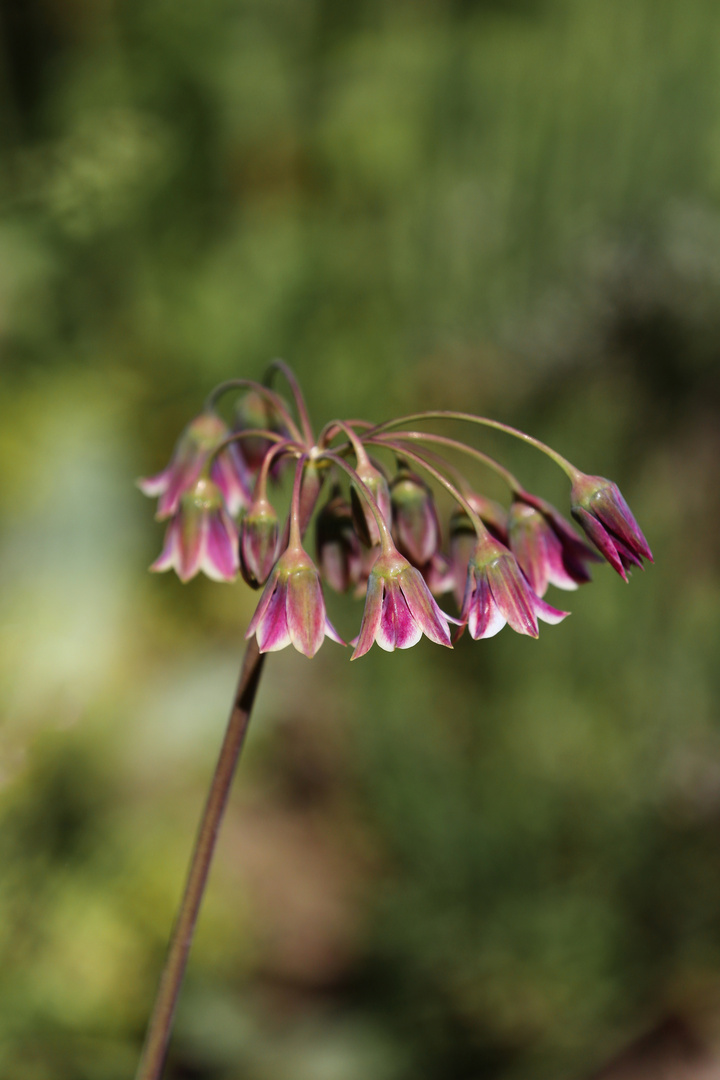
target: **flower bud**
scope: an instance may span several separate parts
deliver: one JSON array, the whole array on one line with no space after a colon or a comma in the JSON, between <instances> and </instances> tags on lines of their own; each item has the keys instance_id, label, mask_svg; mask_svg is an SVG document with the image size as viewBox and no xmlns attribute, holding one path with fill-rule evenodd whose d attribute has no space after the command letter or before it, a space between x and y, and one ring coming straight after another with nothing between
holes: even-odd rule
<instances>
[{"instance_id":1,"label":"flower bud","mask_svg":"<svg viewBox=\"0 0 720 1080\"><path fill-rule=\"evenodd\" d=\"M241 573L245 581L254 588L258 588L266 582L278 556L279 524L277 514L268 500L264 498L256 498L242 519L240 534L240 565Z\"/></svg>"},{"instance_id":2,"label":"flower bud","mask_svg":"<svg viewBox=\"0 0 720 1080\"><path fill-rule=\"evenodd\" d=\"M395 538L399 551L404 555L418 568L425 566L431 559L437 550L440 542L440 527L431 489L421 478L406 468L402 468L390 485L390 491Z\"/></svg>"},{"instance_id":3,"label":"flower bud","mask_svg":"<svg viewBox=\"0 0 720 1080\"><path fill-rule=\"evenodd\" d=\"M543 597L550 583L561 589L572 590L592 579L587 564L598 560L598 556L578 537L565 519L549 504L533 496L528 495L517 499L511 506L508 518L509 546L536 594Z\"/></svg>"},{"instance_id":4,"label":"flower bud","mask_svg":"<svg viewBox=\"0 0 720 1080\"><path fill-rule=\"evenodd\" d=\"M350 506L342 496L339 488L335 487L316 518L316 547L318 563L322 576L336 592L345 592L352 588L359 582L362 572L362 555L360 543L353 522L353 514Z\"/></svg>"},{"instance_id":5,"label":"flower bud","mask_svg":"<svg viewBox=\"0 0 720 1080\"><path fill-rule=\"evenodd\" d=\"M380 532L375 516L367 503L364 493L359 494L353 484L350 491L353 517L356 530L362 542L369 547L380 544ZM381 471L368 462L364 464L358 464L357 473L373 497L385 521L390 525L391 519L391 501L387 480Z\"/></svg>"},{"instance_id":6,"label":"flower bud","mask_svg":"<svg viewBox=\"0 0 720 1080\"><path fill-rule=\"evenodd\" d=\"M571 494L571 513L602 554L623 579L627 581L626 571L634 566L643 568L642 558L653 561L653 557L646 540L620 491L614 483L601 477L579 474L573 482Z\"/></svg>"}]
</instances>

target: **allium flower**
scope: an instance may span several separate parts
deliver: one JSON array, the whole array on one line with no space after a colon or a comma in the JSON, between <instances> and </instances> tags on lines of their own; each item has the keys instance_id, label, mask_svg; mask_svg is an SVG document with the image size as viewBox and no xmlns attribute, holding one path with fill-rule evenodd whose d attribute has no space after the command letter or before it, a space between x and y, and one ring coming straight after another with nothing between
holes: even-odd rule
<instances>
[{"instance_id":1,"label":"allium flower","mask_svg":"<svg viewBox=\"0 0 720 1080\"><path fill-rule=\"evenodd\" d=\"M626 571L634 566L643 568L642 558L653 561L653 556L646 540L619 489L613 482L598 476L590 476L578 473L572 485L571 498L571 512L601 553L626 582L627 576Z\"/></svg>"},{"instance_id":2,"label":"allium flower","mask_svg":"<svg viewBox=\"0 0 720 1080\"><path fill-rule=\"evenodd\" d=\"M416 567L423 567L428 564L436 552L440 542L440 527L431 489L421 478L404 467L391 482L390 491L393 518L394 534L399 551L409 559Z\"/></svg>"},{"instance_id":3,"label":"allium flower","mask_svg":"<svg viewBox=\"0 0 720 1080\"><path fill-rule=\"evenodd\" d=\"M263 497L256 497L242 519L240 529L240 568L244 580L254 588L258 588L265 584L278 555L279 525L277 514L268 499Z\"/></svg>"},{"instance_id":4,"label":"allium flower","mask_svg":"<svg viewBox=\"0 0 720 1080\"><path fill-rule=\"evenodd\" d=\"M184 583L201 571L215 581L228 581L235 577L238 567L238 534L236 525L227 510L219 486L204 476L180 496L178 509L168 525L163 552L149 569L156 571L175 570Z\"/></svg>"},{"instance_id":5,"label":"allium flower","mask_svg":"<svg viewBox=\"0 0 720 1080\"><path fill-rule=\"evenodd\" d=\"M369 575L366 602L360 632L352 659L362 656L370 649L374 641L386 651L409 648L417 643L423 634L436 643L452 648L447 616L440 610L420 572L395 550L378 556Z\"/></svg>"},{"instance_id":6,"label":"allium flower","mask_svg":"<svg viewBox=\"0 0 720 1080\"><path fill-rule=\"evenodd\" d=\"M302 548L288 548L277 562L268 580L246 634L247 639L256 634L260 652L278 651L291 644L310 659L317 652L326 636L341 644L345 644L327 618L318 571L310 558Z\"/></svg>"},{"instance_id":7,"label":"allium flower","mask_svg":"<svg viewBox=\"0 0 720 1080\"><path fill-rule=\"evenodd\" d=\"M542 598L550 584L562 589L573 590L580 584L591 581L591 576L586 564L597 560L597 556L579 538L558 512L540 500L533 499L533 504L518 498L512 505L508 517L509 546L535 593Z\"/></svg>"},{"instance_id":8,"label":"allium flower","mask_svg":"<svg viewBox=\"0 0 720 1080\"><path fill-rule=\"evenodd\" d=\"M316 519L316 547L319 566L322 577L336 592L345 592L357 585L361 578L363 569L363 560L360 542L354 528L352 509L340 492L340 488L336 486L331 493L327 502L320 510Z\"/></svg>"},{"instance_id":9,"label":"allium flower","mask_svg":"<svg viewBox=\"0 0 720 1080\"><path fill-rule=\"evenodd\" d=\"M538 637L538 619L550 623L559 623L568 613L552 607L536 595L519 567L514 555L502 544L487 533L477 544L473 555L469 561L467 578L461 613L461 625L467 625L474 640L495 636L507 622L516 632Z\"/></svg>"},{"instance_id":10,"label":"allium flower","mask_svg":"<svg viewBox=\"0 0 720 1080\"><path fill-rule=\"evenodd\" d=\"M152 497L160 496L156 517L161 520L171 516L176 512L182 493L191 488L199 477L208 457L230 434L226 424L220 417L211 412L204 412L190 422L179 438L168 466L158 474L138 481L142 493ZM235 444L231 444L216 456L212 463L211 478L221 491L230 513L234 515L244 506L249 505L251 498L248 482L249 476L241 455Z\"/></svg>"}]
</instances>

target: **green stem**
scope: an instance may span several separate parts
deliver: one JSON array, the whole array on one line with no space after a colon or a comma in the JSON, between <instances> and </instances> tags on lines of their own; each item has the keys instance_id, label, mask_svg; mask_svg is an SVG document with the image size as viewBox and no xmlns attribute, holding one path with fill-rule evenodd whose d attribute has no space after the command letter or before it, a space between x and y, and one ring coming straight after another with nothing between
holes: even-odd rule
<instances>
[{"instance_id":1,"label":"green stem","mask_svg":"<svg viewBox=\"0 0 720 1080\"><path fill-rule=\"evenodd\" d=\"M511 435L531 445L545 454L561 467L572 481L579 475L579 470L560 454L539 440L511 426L492 419L462 412L439 410L433 410L404 416L378 425L364 434L364 439L391 429L400 425L427 419L439 419L460 420L499 430Z\"/></svg>"},{"instance_id":2,"label":"green stem","mask_svg":"<svg viewBox=\"0 0 720 1080\"><path fill-rule=\"evenodd\" d=\"M449 447L472 457L491 469L505 481L513 494L519 494L523 489L516 477L492 457L458 440L433 433L428 433L413 431L402 431L391 434L393 439L411 440L426 443L434 443Z\"/></svg>"},{"instance_id":3,"label":"green stem","mask_svg":"<svg viewBox=\"0 0 720 1080\"><path fill-rule=\"evenodd\" d=\"M173 1018L204 893L220 826L238 759L243 745L265 658L258 649L254 636L247 647L224 739L200 824L190 864L185 888L172 933L167 956L148 1029L136 1080L159 1080L164 1066Z\"/></svg>"},{"instance_id":4,"label":"green stem","mask_svg":"<svg viewBox=\"0 0 720 1080\"><path fill-rule=\"evenodd\" d=\"M204 407L206 411L214 411L215 405L224 394L234 389L246 389L255 391L273 406L287 426L289 432L299 443L303 442L302 435L287 409L281 397L269 388L255 381L241 378L226 380L213 389L206 399Z\"/></svg>"},{"instance_id":5,"label":"green stem","mask_svg":"<svg viewBox=\"0 0 720 1080\"><path fill-rule=\"evenodd\" d=\"M281 359L276 359L270 363L266 375L268 383L275 371L281 372L289 385L294 398L298 414L304 433L308 448L314 444L314 437L308 409L298 381L289 365Z\"/></svg>"}]
</instances>

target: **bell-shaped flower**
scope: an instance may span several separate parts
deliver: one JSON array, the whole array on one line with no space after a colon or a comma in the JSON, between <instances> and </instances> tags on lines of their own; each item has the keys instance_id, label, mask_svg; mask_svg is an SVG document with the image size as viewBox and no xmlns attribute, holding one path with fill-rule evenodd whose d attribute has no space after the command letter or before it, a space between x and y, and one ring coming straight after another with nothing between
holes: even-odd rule
<instances>
[{"instance_id":1,"label":"bell-shaped flower","mask_svg":"<svg viewBox=\"0 0 720 1080\"><path fill-rule=\"evenodd\" d=\"M257 495L242 518L240 529L240 567L243 578L252 588L258 588L266 583L278 555L279 533L279 522L276 512L267 498Z\"/></svg>"},{"instance_id":2,"label":"bell-shaped flower","mask_svg":"<svg viewBox=\"0 0 720 1080\"><path fill-rule=\"evenodd\" d=\"M201 571L215 581L229 581L235 577L238 567L238 534L236 525L226 508L220 489L213 481L206 477L202 477L180 496L178 507L168 526L162 553L149 569L160 572L174 569L184 583Z\"/></svg>"},{"instance_id":3,"label":"bell-shaped flower","mask_svg":"<svg viewBox=\"0 0 720 1080\"><path fill-rule=\"evenodd\" d=\"M552 607L535 594L511 551L487 533L477 543L473 554L469 561L465 591L461 611L461 626L467 625L473 640L494 636L508 623L515 632L538 637L538 619L550 623L559 623L568 613Z\"/></svg>"},{"instance_id":4,"label":"bell-shaped flower","mask_svg":"<svg viewBox=\"0 0 720 1080\"><path fill-rule=\"evenodd\" d=\"M653 561L653 556L645 538L616 484L602 477L578 474L573 483L571 494L571 513L601 553L626 582L627 570L635 566L643 568L642 558Z\"/></svg>"},{"instance_id":5,"label":"bell-shaped flower","mask_svg":"<svg viewBox=\"0 0 720 1080\"><path fill-rule=\"evenodd\" d=\"M328 620L318 572L311 559L302 548L287 548L276 563L267 582L246 634L247 639L256 634L260 652L278 651L291 644L299 651L310 658L318 651L326 636L341 644L345 644Z\"/></svg>"},{"instance_id":6,"label":"bell-shaped flower","mask_svg":"<svg viewBox=\"0 0 720 1080\"><path fill-rule=\"evenodd\" d=\"M389 528L391 521L391 501L389 487L384 474L369 461L358 461L357 474L372 496ZM358 494L353 484L350 491L354 524L361 541L370 548L380 543L380 532L377 522L364 497Z\"/></svg>"},{"instance_id":7,"label":"bell-shaped flower","mask_svg":"<svg viewBox=\"0 0 720 1080\"><path fill-rule=\"evenodd\" d=\"M339 487L335 485L328 500L318 513L315 524L316 536L316 549L319 568L323 578L336 592L345 592L355 587L361 579L363 568L363 558L360 542L354 527L352 510L349 504L343 497Z\"/></svg>"},{"instance_id":8,"label":"bell-shaped flower","mask_svg":"<svg viewBox=\"0 0 720 1080\"><path fill-rule=\"evenodd\" d=\"M437 551L440 543L440 527L431 489L421 478L408 469L403 467L393 479L390 488L393 523L393 534L399 551L409 559L416 567L421 568L428 564Z\"/></svg>"},{"instance_id":9,"label":"bell-shaped flower","mask_svg":"<svg viewBox=\"0 0 720 1080\"><path fill-rule=\"evenodd\" d=\"M540 597L544 596L549 584L571 591L592 579L586 564L598 560L596 554L581 541L570 526L554 508L540 500L532 497L532 504L521 497L512 504L508 516L509 546L535 593Z\"/></svg>"},{"instance_id":10,"label":"bell-shaped flower","mask_svg":"<svg viewBox=\"0 0 720 1080\"><path fill-rule=\"evenodd\" d=\"M356 659L368 652L374 641L386 651L409 648L417 643L423 634L436 643L452 647L447 616L439 608L420 572L395 550L379 554L371 570L368 581L366 602L360 631L352 659Z\"/></svg>"},{"instance_id":11,"label":"bell-shaped flower","mask_svg":"<svg viewBox=\"0 0 720 1080\"><path fill-rule=\"evenodd\" d=\"M204 412L188 424L177 442L168 466L157 475L139 480L138 485L147 496L159 496L156 518L162 520L173 515L176 511L182 494L193 486L200 476L207 458L231 434L223 419L211 412ZM236 444L229 444L213 460L209 476L222 492L228 511L234 515L251 501L248 471Z\"/></svg>"}]
</instances>

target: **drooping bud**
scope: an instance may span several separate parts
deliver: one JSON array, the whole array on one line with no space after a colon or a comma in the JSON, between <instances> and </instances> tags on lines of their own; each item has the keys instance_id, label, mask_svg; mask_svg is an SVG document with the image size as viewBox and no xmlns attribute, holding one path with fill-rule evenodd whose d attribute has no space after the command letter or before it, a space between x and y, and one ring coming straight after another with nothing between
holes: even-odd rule
<instances>
[{"instance_id":1,"label":"drooping bud","mask_svg":"<svg viewBox=\"0 0 720 1080\"><path fill-rule=\"evenodd\" d=\"M398 549L404 555L419 569L428 564L438 548L440 541L440 527L431 489L421 478L403 466L390 485L390 491L393 520L393 530Z\"/></svg>"},{"instance_id":2,"label":"drooping bud","mask_svg":"<svg viewBox=\"0 0 720 1080\"><path fill-rule=\"evenodd\" d=\"M265 584L276 561L278 554L279 532L279 523L277 515L272 505L266 498L257 497L243 517L240 530L240 567L243 578L252 588L258 588Z\"/></svg>"},{"instance_id":3,"label":"drooping bud","mask_svg":"<svg viewBox=\"0 0 720 1080\"><path fill-rule=\"evenodd\" d=\"M571 494L571 513L601 553L626 582L627 570L635 566L643 568L642 558L653 561L653 556L645 538L616 484L602 477L578 474L573 483Z\"/></svg>"},{"instance_id":4,"label":"drooping bud","mask_svg":"<svg viewBox=\"0 0 720 1080\"><path fill-rule=\"evenodd\" d=\"M217 485L207 477L202 477L180 497L178 509L169 523L162 553L149 569L156 571L175 570L184 583L201 571L213 580L222 581L233 580L238 568L238 538L237 527L227 511L222 495Z\"/></svg>"},{"instance_id":5,"label":"drooping bud","mask_svg":"<svg viewBox=\"0 0 720 1080\"><path fill-rule=\"evenodd\" d=\"M380 529L363 493L358 493L354 484L351 488L351 503L355 528L362 542L368 547L380 544ZM385 475L368 461L358 463L357 474L369 490L375 501L383 518L390 528L391 518L391 502L389 489Z\"/></svg>"},{"instance_id":6,"label":"drooping bud","mask_svg":"<svg viewBox=\"0 0 720 1080\"><path fill-rule=\"evenodd\" d=\"M354 526L352 509L342 495L339 487L335 485L326 504L321 508L316 519L316 547L318 563L322 577L336 592L345 592L357 585L362 573L363 563L360 543Z\"/></svg>"}]
</instances>

